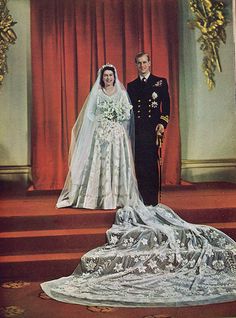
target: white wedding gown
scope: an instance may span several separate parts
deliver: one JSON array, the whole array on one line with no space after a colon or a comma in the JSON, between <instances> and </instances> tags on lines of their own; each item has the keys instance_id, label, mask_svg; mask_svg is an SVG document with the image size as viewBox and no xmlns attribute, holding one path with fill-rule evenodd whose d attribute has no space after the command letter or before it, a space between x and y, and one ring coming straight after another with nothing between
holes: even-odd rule
<instances>
[{"instance_id":1,"label":"white wedding gown","mask_svg":"<svg viewBox=\"0 0 236 318\"><path fill-rule=\"evenodd\" d=\"M80 184L74 184L68 193L63 193L58 202L58 207L69 206L94 208L99 207L108 208L123 207L117 210L115 222L107 232L107 244L90 251L83 256L78 266L70 276L42 283L41 287L50 297L63 302L86 305L136 307L198 305L236 300L236 243L229 237L216 229L202 225L196 225L185 222L168 207L160 204L154 207L144 205L140 199L133 170L133 160L129 138L123 122L110 120L108 114L104 115L104 105L113 109L123 97L119 95L107 96L100 90L98 100L98 104L89 157L83 170Z\"/></svg>"},{"instance_id":2,"label":"white wedding gown","mask_svg":"<svg viewBox=\"0 0 236 318\"><path fill-rule=\"evenodd\" d=\"M98 208L105 209L114 209L125 205L131 200L133 201L137 199L137 189L132 154L132 149L126 125L130 118L130 111L131 107L126 95L120 91L110 96L106 95L102 89L99 89L97 100L97 106L93 122L91 142L90 148L87 159L80 178L76 177L77 171L73 178L73 168L70 179L70 187L66 191L62 191L57 203L57 208L61 208L68 207L94 209Z\"/></svg>"}]
</instances>

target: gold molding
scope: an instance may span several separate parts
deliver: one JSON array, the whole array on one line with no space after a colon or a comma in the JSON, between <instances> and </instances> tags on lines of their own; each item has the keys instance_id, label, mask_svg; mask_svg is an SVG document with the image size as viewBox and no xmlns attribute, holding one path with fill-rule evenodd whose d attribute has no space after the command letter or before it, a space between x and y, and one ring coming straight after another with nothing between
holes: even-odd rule
<instances>
[{"instance_id":1,"label":"gold molding","mask_svg":"<svg viewBox=\"0 0 236 318\"><path fill-rule=\"evenodd\" d=\"M6 54L10 45L11 44L15 44L17 37L13 29L12 28L17 22L13 21L12 17L9 13L9 11L7 7L7 1L9 0L0 0L0 86L2 85L4 78L5 75L8 71L7 60L7 56Z\"/></svg>"},{"instance_id":2,"label":"gold molding","mask_svg":"<svg viewBox=\"0 0 236 318\"><path fill-rule=\"evenodd\" d=\"M222 168L235 167L236 169L236 158L230 158L226 159L207 159L199 160L183 159L181 162L181 168L183 169L202 168L208 169L211 168Z\"/></svg>"},{"instance_id":3,"label":"gold molding","mask_svg":"<svg viewBox=\"0 0 236 318\"><path fill-rule=\"evenodd\" d=\"M0 175L7 174L22 174L31 175L31 166L0 166Z\"/></svg>"}]
</instances>

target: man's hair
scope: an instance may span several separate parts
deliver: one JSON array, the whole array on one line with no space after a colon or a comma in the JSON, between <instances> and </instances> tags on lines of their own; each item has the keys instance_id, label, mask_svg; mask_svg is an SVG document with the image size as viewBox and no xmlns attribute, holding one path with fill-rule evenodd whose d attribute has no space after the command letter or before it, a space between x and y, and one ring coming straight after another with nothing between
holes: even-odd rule
<instances>
[{"instance_id":1,"label":"man's hair","mask_svg":"<svg viewBox=\"0 0 236 318\"><path fill-rule=\"evenodd\" d=\"M138 58L142 57L142 56L146 55L148 59L148 61L150 61L150 57L148 53L142 51L142 52L137 53L135 57L135 63L137 63Z\"/></svg>"}]
</instances>

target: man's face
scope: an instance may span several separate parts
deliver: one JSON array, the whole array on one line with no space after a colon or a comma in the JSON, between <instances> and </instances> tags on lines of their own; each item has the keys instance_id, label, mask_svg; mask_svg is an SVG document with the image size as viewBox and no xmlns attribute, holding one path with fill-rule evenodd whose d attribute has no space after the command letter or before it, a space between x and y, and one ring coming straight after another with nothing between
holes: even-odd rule
<instances>
[{"instance_id":1,"label":"man's face","mask_svg":"<svg viewBox=\"0 0 236 318\"><path fill-rule=\"evenodd\" d=\"M142 56L137 59L136 65L138 70L139 75L145 76L146 75L150 72L150 69L151 63L152 62L148 61L148 57L145 55Z\"/></svg>"}]
</instances>

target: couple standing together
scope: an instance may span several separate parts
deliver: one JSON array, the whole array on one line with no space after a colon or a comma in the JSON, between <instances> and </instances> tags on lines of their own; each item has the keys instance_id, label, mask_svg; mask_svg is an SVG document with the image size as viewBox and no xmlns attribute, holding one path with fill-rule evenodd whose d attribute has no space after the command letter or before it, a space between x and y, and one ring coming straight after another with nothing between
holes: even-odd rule
<instances>
[{"instance_id":1,"label":"couple standing together","mask_svg":"<svg viewBox=\"0 0 236 318\"><path fill-rule=\"evenodd\" d=\"M128 84L127 92L119 80L115 67L107 63L99 70L97 79L84 105L80 115L72 131L72 141L70 151L70 167L64 188L58 200L57 207L67 207L97 209L111 209L134 204L136 200L142 199L146 205L157 205L158 201L159 176L158 169L158 140L163 134L168 122L170 111L170 101L166 79L155 76L150 73L151 62L148 53L143 52L136 54L135 61L138 72L138 78Z\"/></svg>"},{"instance_id":2,"label":"couple standing together","mask_svg":"<svg viewBox=\"0 0 236 318\"><path fill-rule=\"evenodd\" d=\"M69 276L42 283L41 286L45 293L55 300L75 304L122 307L187 306L224 302L236 300L236 243L227 235L212 227L185 222L170 208L157 202L158 183L156 134L162 134L168 122L169 110L169 98L166 79L150 75L150 61L147 54L141 53L135 58L140 77L128 84L128 93L119 81L115 67L111 65L105 65L99 70L97 79L87 99L73 128L69 159L69 170L64 188L57 202L57 207L90 208L110 209L118 207L113 225L106 233L107 243L84 254L74 272ZM141 79L147 75L146 83ZM135 166L133 155L135 146Z\"/></svg>"}]
</instances>

